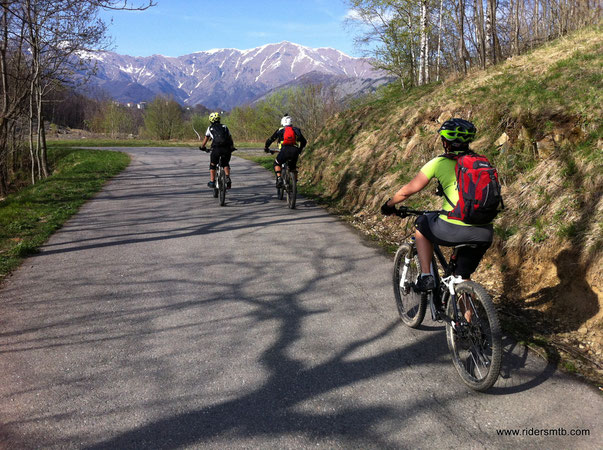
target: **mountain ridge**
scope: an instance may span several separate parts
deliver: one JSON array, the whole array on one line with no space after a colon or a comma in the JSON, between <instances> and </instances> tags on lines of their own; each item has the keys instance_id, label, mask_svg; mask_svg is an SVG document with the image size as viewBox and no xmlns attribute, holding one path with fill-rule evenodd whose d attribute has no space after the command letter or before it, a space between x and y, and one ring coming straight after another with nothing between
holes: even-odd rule
<instances>
[{"instance_id":1,"label":"mountain ridge","mask_svg":"<svg viewBox=\"0 0 603 450\"><path fill-rule=\"evenodd\" d=\"M175 57L156 55L137 57L110 52L84 53L81 57L95 64L95 72L90 79L89 87L103 89L116 100L124 102L148 101L152 95L168 95L184 105L204 104L209 107L227 109L250 102L279 86L284 85L310 72L315 72L352 79L370 80L383 77L383 73L377 71L373 68L369 59L349 56L339 50L327 47L312 48L289 42L273 43L245 50L227 48L206 50ZM130 85L127 90L123 85Z\"/></svg>"}]
</instances>

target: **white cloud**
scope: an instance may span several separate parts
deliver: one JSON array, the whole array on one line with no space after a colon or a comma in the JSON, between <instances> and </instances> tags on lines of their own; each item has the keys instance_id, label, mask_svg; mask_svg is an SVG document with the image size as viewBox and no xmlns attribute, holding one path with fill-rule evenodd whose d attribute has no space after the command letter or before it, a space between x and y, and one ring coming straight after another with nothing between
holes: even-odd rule
<instances>
[{"instance_id":1,"label":"white cloud","mask_svg":"<svg viewBox=\"0 0 603 450\"><path fill-rule=\"evenodd\" d=\"M360 15L357 10L350 8L343 17L342 20L347 20L362 21L362 17Z\"/></svg>"},{"instance_id":2,"label":"white cloud","mask_svg":"<svg viewBox=\"0 0 603 450\"><path fill-rule=\"evenodd\" d=\"M354 21L358 22L367 23L367 21L356 9L350 8L343 17L342 20ZM380 15L384 20L389 21L393 20L396 16L396 12L388 8L387 9L380 11ZM378 24L380 21L378 14L371 14L371 18L376 20Z\"/></svg>"}]
</instances>

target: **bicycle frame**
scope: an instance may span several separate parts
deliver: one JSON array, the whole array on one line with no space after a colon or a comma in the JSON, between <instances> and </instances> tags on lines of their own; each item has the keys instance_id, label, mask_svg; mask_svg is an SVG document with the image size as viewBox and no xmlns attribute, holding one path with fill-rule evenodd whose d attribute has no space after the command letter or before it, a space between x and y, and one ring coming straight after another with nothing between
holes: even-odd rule
<instances>
[{"instance_id":1,"label":"bicycle frame","mask_svg":"<svg viewBox=\"0 0 603 450\"><path fill-rule=\"evenodd\" d=\"M431 315L433 321L442 320L449 323L454 327L457 326L452 318L448 317L444 312L449 301L453 300L454 317L458 317L459 312L456 300L456 294L455 285L464 282L462 277L454 275L456 267L456 257L459 249L465 245L455 246L448 262L439 246L440 245L433 243L433 254L436 258L432 258L431 271L434 277L436 287L428 296ZM398 210L405 214L417 215L425 213L425 211L403 210ZM443 270L443 275L441 278L437 268L438 262ZM436 306L436 302L443 307L441 311ZM405 279L406 274L404 271L401 279ZM400 213L397 214L402 217Z\"/></svg>"}]
</instances>

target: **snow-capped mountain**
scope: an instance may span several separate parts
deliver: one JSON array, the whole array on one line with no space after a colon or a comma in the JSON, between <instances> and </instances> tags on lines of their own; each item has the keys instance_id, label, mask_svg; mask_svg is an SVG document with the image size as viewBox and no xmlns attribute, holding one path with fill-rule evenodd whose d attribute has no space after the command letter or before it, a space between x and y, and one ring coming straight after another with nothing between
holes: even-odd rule
<instances>
[{"instance_id":1,"label":"snow-capped mountain","mask_svg":"<svg viewBox=\"0 0 603 450\"><path fill-rule=\"evenodd\" d=\"M366 58L354 58L332 48L308 48L288 41L247 50L229 49L215 49L178 57L155 55L148 57L131 57L110 52L88 53L80 56L96 64L96 73L88 83L88 87L100 87L117 100L123 102L148 101L158 94L171 95L180 103L188 105L202 104L211 108L229 109L235 106L248 103L279 86L287 84L308 73L315 72L333 76L339 79L354 79L361 80L381 78L383 74L374 70Z\"/></svg>"}]
</instances>

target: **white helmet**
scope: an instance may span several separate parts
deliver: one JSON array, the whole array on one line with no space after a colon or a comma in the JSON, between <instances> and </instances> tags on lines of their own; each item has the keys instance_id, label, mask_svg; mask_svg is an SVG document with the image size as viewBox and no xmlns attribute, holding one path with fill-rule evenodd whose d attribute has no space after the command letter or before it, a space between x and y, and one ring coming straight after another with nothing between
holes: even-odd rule
<instances>
[{"instance_id":1,"label":"white helmet","mask_svg":"<svg viewBox=\"0 0 603 450\"><path fill-rule=\"evenodd\" d=\"M283 127L292 125L292 119L289 115L285 115L281 120L281 124Z\"/></svg>"}]
</instances>

